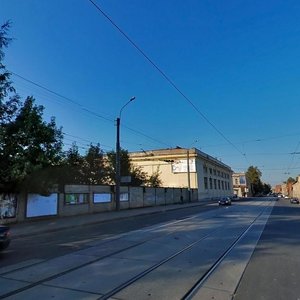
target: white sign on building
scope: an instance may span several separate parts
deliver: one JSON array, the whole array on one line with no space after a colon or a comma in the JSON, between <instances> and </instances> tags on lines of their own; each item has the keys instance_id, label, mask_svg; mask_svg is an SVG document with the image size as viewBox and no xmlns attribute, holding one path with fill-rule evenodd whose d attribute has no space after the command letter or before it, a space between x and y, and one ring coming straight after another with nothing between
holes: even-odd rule
<instances>
[{"instance_id":1,"label":"white sign on building","mask_svg":"<svg viewBox=\"0 0 300 300\"><path fill-rule=\"evenodd\" d=\"M172 164L172 172L175 173L186 173L188 172L187 167L187 160L175 160ZM189 166L190 172L196 172L196 168L195 159L189 159Z\"/></svg>"}]
</instances>

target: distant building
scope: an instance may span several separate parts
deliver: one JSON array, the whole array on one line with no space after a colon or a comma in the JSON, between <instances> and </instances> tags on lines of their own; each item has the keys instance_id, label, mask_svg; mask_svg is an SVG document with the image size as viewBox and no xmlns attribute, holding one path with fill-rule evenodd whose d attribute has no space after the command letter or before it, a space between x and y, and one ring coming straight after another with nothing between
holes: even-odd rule
<instances>
[{"instance_id":1,"label":"distant building","mask_svg":"<svg viewBox=\"0 0 300 300\"><path fill-rule=\"evenodd\" d=\"M232 176L233 188L234 194L240 197L244 197L251 196L250 193L251 189L250 185L247 181L246 174L244 173L233 173Z\"/></svg>"},{"instance_id":2,"label":"distant building","mask_svg":"<svg viewBox=\"0 0 300 300\"><path fill-rule=\"evenodd\" d=\"M166 149L135 152L128 153L133 164L142 168L143 171L150 175L158 172L162 181L162 187L177 187L194 189L198 189L198 199L209 198L231 195L233 194L232 183L231 177L233 172L230 167L213 157L195 148L190 149L180 148L178 147L174 149Z\"/></svg>"},{"instance_id":3,"label":"distant building","mask_svg":"<svg viewBox=\"0 0 300 300\"><path fill-rule=\"evenodd\" d=\"M275 193L280 194L278 193L282 193L282 188L281 184L277 184L274 189L273 189Z\"/></svg>"},{"instance_id":4,"label":"distant building","mask_svg":"<svg viewBox=\"0 0 300 300\"><path fill-rule=\"evenodd\" d=\"M281 184L281 188L282 194L287 196L288 194L288 188L286 183L282 183L284 184Z\"/></svg>"},{"instance_id":5,"label":"distant building","mask_svg":"<svg viewBox=\"0 0 300 300\"><path fill-rule=\"evenodd\" d=\"M299 175L296 179L296 181L292 186L292 195L290 196L295 197L296 197L300 199L300 180Z\"/></svg>"}]
</instances>

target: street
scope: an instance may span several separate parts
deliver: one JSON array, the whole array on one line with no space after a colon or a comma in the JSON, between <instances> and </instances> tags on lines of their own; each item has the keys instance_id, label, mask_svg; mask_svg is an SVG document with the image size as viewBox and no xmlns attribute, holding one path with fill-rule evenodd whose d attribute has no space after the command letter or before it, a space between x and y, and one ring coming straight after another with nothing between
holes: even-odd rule
<instances>
[{"instance_id":1,"label":"street","mask_svg":"<svg viewBox=\"0 0 300 300\"><path fill-rule=\"evenodd\" d=\"M294 204L290 204L289 200L281 198L276 204L273 210L270 218L263 233L239 286L235 299L239 300L266 299L278 299L282 300L289 299L300 299L300 286L299 282L300 276L300 206Z\"/></svg>"},{"instance_id":2,"label":"street","mask_svg":"<svg viewBox=\"0 0 300 300\"><path fill-rule=\"evenodd\" d=\"M210 210L216 208L211 206L198 206L171 211L167 211L155 214L144 215L120 220L116 220L95 224L74 227L52 232L44 232L39 234L27 235L24 237L18 237L15 239L12 233L13 240L9 248L5 253L0 253L0 259L1 267L14 264L31 259L48 259L63 255L81 249L88 247L90 243L98 241L108 237L164 222L170 221L187 217L193 214Z\"/></svg>"},{"instance_id":3,"label":"street","mask_svg":"<svg viewBox=\"0 0 300 300\"><path fill-rule=\"evenodd\" d=\"M300 290L296 280L299 276L299 238L300 206L291 204L285 198L277 201L273 198L257 198L233 202L233 206L225 207L211 206L187 208L135 218L73 228L31 237L23 237L15 240L9 249L1 254L0 281L0 298L11 299L53 298L62 299L221 299L300 299Z\"/></svg>"}]
</instances>

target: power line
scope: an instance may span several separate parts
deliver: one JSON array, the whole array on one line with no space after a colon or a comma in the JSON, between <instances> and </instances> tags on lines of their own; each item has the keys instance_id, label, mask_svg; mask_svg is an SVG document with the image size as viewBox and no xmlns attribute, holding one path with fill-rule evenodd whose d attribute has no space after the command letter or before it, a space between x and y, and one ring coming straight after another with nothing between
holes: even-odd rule
<instances>
[{"instance_id":1,"label":"power line","mask_svg":"<svg viewBox=\"0 0 300 300\"><path fill-rule=\"evenodd\" d=\"M102 10L98 4L97 4L92 0L87 0L92 3L97 10L112 24L138 52L160 73L163 77L192 107L217 133L232 146L247 160L246 158L246 154L244 153L235 145L216 127L199 109L191 100L188 96L184 94L181 90L166 74L134 41L113 21L111 17L110 17Z\"/></svg>"},{"instance_id":2,"label":"power line","mask_svg":"<svg viewBox=\"0 0 300 300\"><path fill-rule=\"evenodd\" d=\"M293 170L292 166L294 162L295 156L298 152L297 152L300 145L300 140L297 144L296 148L295 148L294 152L291 153L292 157L291 158L290 163L287 169L286 168L286 173L290 173L289 172L292 168Z\"/></svg>"},{"instance_id":3,"label":"power line","mask_svg":"<svg viewBox=\"0 0 300 300\"><path fill-rule=\"evenodd\" d=\"M70 98L56 92L44 86L24 77L14 72L10 71L9 70L10 73L19 78L31 84L52 94L65 100L78 107L82 110L91 114L97 117L113 123L115 122L115 120L108 118L97 113L85 107L79 103ZM129 127L123 124L122 127L126 128L132 132L137 134L162 145L172 148L172 146L155 138L154 138L135 129Z\"/></svg>"},{"instance_id":4,"label":"power line","mask_svg":"<svg viewBox=\"0 0 300 300\"><path fill-rule=\"evenodd\" d=\"M50 89L24 77L11 71L9 72L16 76L29 83L47 91L50 93L55 95L79 107L83 110L99 118L101 118L105 120L110 122L114 122L114 120L110 119L92 111L91 110L86 108L82 105L75 101L70 98L60 94Z\"/></svg>"}]
</instances>

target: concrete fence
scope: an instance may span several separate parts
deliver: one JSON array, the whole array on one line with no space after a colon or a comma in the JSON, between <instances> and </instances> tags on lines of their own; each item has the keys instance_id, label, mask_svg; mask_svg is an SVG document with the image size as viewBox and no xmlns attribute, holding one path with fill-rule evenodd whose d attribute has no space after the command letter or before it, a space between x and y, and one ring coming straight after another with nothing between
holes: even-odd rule
<instances>
[{"instance_id":1,"label":"concrete fence","mask_svg":"<svg viewBox=\"0 0 300 300\"><path fill-rule=\"evenodd\" d=\"M51 217L61 217L95 213L115 210L116 205L115 198L115 186L85 185L66 185L63 192L53 191L53 193L47 196L38 195L33 193L29 194L7 195L0 195L0 215L2 224L8 223L21 222L29 219ZM195 202L198 201L198 189L191 189L190 196L187 188L161 188L139 187L126 187L122 186L120 192L120 209L130 209L160 205L167 205L179 203Z\"/></svg>"}]
</instances>

